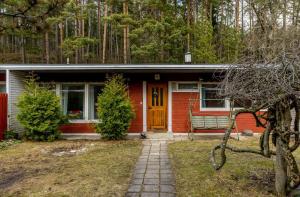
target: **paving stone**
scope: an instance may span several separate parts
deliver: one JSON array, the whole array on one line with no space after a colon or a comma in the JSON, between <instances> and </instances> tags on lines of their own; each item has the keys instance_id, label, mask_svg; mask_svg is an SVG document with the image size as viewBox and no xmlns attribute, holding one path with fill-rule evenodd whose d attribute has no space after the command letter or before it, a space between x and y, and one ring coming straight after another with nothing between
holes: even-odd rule
<instances>
[{"instance_id":1,"label":"paving stone","mask_svg":"<svg viewBox=\"0 0 300 197\"><path fill-rule=\"evenodd\" d=\"M161 177L160 182L160 184L171 185L175 185L175 180L172 178L167 178Z\"/></svg>"},{"instance_id":2,"label":"paving stone","mask_svg":"<svg viewBox=\"0 0 300 197\"><path fill-rule=\"evenodd\" d=\"M158 161L148 161L148 165L159 165L161 163Z\"/></svg>"},{"instance_id":3,"label":"paving stone","mask_svg":"<svg viewBox=\"0 0 300 197\"><path fill-rule=\"evenodd\" d=\"M148 164L147 169L159 169L161 167L158 165L149 165Z\"/></svg>"},{"instance_id":4,"label":"paving stone","mask_svg":"<svg viewBox=\"0 0 300 197\"><path fill-rule=\"evenodd\" d=\"M147 165L145 164L140 165L142 164L138 165L137 166L136 164L135 169L146 169Z\"/></svg>"},{"instance_id":5,"label":"paving stone","mask_svg":"<svg viewBox=\"0 0 300 197\"><path fill-rule=\"evenodd\" d=\"M172 185L160 185L160 191L163 192L171 193L175 193L175 187Z\"/></svg>"},{"instance_id":6,"label":"paving stone","mask_svg":"<svg viewBox=\"0 0 300 197\"><path fill-rule=\"evenodd\" d=\"M160 196L161 197L176 197L176 194L174 193L162 193L161 191Z\"/></svg>"},{"instance_id":7,"label":"paving stone","mask_svg":"<svg viewBox=\"0 0 300 197\"><path fill-rule=\"evenodd\" d=\"M152 173L150 174L145 174L145 178L159 178L159 174L158 173L156 174Z\"/></svg>"},{"instance_id":8,"label":"paving stone","mask_svg":"<svg viewBox=\"0 0 300 197\"><path fill-rule=\"evenodd\" d=\"M131 185L128 190L128 192L130 192L137 193L141 191L142 187L142 185L138 184L140 185Z\"/></svg>"},{"instance_id":9,"label":"paving stone","mask_svg":"<svg viewBox=\"0 0 300 197\"><path fill-rule=\"evenodd\" d=\"M159 183L159 179L157 178L145 178L143 183L146 185L158 185Z\"/></svg>"},{"instance_id":10,"label":"paving stone","mask_svg":"<svg viewBox=\"0 0 300 197\"><path fill-rule=\"evenodd\" d=\"M146 172L146 174L156 174L154 173L158 174L159 173L159 169L147 169Z\"/></svg>"},{"instance_id":11,"label":"paving stone","mask_svg":"<svg viewBox=\"0 0 300 197\"><path fill-rule=\"evenodd\" d=\"M130 193L132 192L128 193L130 192L126 193L125 197L139 197L139 193Z\"/></svg>"},{"instance_id":12,"label":"paving stone","mask_svg":"<svg viewBox=\"0 0 300 197\"><path fill-rule=\"evenodd\" d=\"M134 174L133 177L135 179L139 179L144 177L144 173L140 173L138 174Z\"/></svg>"},{"instance_id":13,"label":"paving stone","mask_svg":"<svg viewBox=\"0 0 300 197\"><path fill-rule=\"evenodd\" d=\"M162 174L172 174L172 170L168 169L161 169L160 172Z\"/></svg>"},{"instance_id":14,"label":"paving stone","mask_svg":"<svg viewBox=\"0 0 300 197\"><path fill-rule=\"evenodd\" d=\"M132 185L138 185L143 183L143 179L141 178L137 179L139 178L135 179L134 178L131 182Z\"/></svg>"},{"instance_id":15,"label":"paving stone","mask_svg":"<svg viewBox=\"0 0 300 197\"><path fill-rule=\"evenodd\" d=\"M140 174L145 173L146 169L144 168L139 168L141 169L136 169L134 170L134 174Z\"/></svg>"},{"instance_id":16,"label":"paving stone","mask_svg":"<svg viewBox=\"0 0 300 197\"><path fill-rule=\"evenodd\" d=\"M143 185L143 187L142 191L145 192L158 192L159 190L159 185Z\"/></svg>"},{"instance_id":17,"label":"paving stone","mask_svg":"<svg viewBox=\"0 0 300 197\"><path fill-rule=\"evenodd\" d=\"M141 195L141 197L159 197L159 193L157 192L150 192L152 193L148 192L143 192Z\"/></svg>"}]
</instances>

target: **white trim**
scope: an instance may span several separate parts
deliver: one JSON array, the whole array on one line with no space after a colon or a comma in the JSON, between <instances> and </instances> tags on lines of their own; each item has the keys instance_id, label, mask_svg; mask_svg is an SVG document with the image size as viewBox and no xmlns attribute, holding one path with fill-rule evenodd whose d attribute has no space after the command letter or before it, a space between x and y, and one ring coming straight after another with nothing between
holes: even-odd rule
<instances>
[{"instance_id":1,"label":"white trim","mask_svg":"<svg viewBox=\"0 0 300 197\"><path fill-rule=\"evenodd\" d=\"M7 116L7 130L10 130L10 122L11 106L10 91L10 71L8 68L6 71L6 85L7 101L7 113L8 111Z\"/></svg>"},{"instance_id":2,"label":"white trim","mask_svg":"<svg viewBox=\"0 0 300 197\"><path fill-rule=\"evenodd\" d=\"M1 65L1 70L9 69L12 70L84 70L82 71L91 70L111 71L114 70L128 70L126 71L133 70L131 71L140 70L167 70L171 71L178 70L187 70L191 71L200 70L212 70L212 71L217 69L224 70L228 69L233 65L227 64L188 64L190 65L184 64L175 64L171 65L155 64L118 64L81 64L26 64L28 65L20 64L8 64L6 65Z\"/></svg>"},{"instance_id":3,"label":"white trim","mask_svg":"<svg viewBox=\"0 0 300 197\"><path fill-rule=\"evenodd\" d=\"M84 120L89 120L88 114L89 110L88 112L89 106L89 85L90 84L86 83L84 85L85 94L84 95Z\"/></svg>"},{"instance_id":4,"label":"white trim","mask_svg":"<svg viewBox=\"0 0 300 197\"><path fill-rule=\"evenodd\" d=\"M168 84L168 132L171 133L172 133L172 81L169 81Z\"/></svg>"},{"instance_id":5,"label":"white trim","mask_svg":"<svg viewBox=\"0 0 300 197\"><path fill-rule=\"evenodd\" d=\"M224 102L225 105L224 108L220 108L206 107L202 107L202 85L205 84L219 84L216 82L201 82L199 87L200 89L199 93L200 107L200 111L223 111L221 112L226 111L230 111L230 104L228 99L223 99L225 100L225 104Z\"/></svg>"},{"instance_id":6,"label":"white trim","mask_svg":"<svg viewBox=\"0 0 300 197\"><path fill-rule=\"evenodd\" d=\"M61 88L61 84L57 83L55 84L56 86L56 95L60 97L61 99L61 93L60 95Z\"/></svg>"},{"instance_id":7,"label":"white trim","mask_svg":"<svg viewBox=\"0 0 300 197\"><path fill-rule=\"evenodd\" d=\"M173 83L176 83L176 89L173 89L172 92L199 92L200 88L199 90L200 85L199 81L173 81ZM179 84L190 84L193 83L197 84L197 89L179 89Z\"/></svg>"},{"instance_id":8,"label":"white trim","mask_svg":"<svg viewBox=\"0 0 300 197\"><path fill-rule=\"evenodd\" d=\"M143 102L142 100L143 107L142 105L143 109L143 132L147 132L147 82L145 81L143 81Z\"/></svg>"}]
</instances>

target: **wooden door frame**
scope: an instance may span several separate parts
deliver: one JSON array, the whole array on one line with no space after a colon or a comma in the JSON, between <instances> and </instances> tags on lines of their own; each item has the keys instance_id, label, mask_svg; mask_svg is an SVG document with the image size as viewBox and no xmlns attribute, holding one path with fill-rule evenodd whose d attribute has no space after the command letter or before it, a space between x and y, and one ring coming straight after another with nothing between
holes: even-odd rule
<instances>
[{"instance_id":1,"label":"wooden door frame","mask_svg":"<svg viewBox=\"0 0 300 197\"><path fill-rule=\"evenodd\" d=\"M146 126L147 132L151 131L164 132L168 132L169 128L168 123L169 114L168 116L169 110L168 111L169 103L169 85L167 81L158 81L160 82L154 81L149 81L151 82L147 82L146 87L146 109L147 119L146 118L147 128ZM151 101L149 98L149 86L151 86L152 85L165 85L163 86L167 89L165 91L166 95L164 96L165 100L165 125L166 125L164 129L162 129L152 130L150 127L151 123L150 125L149 105L150 100Z\"/></svg>"}]
</instances>

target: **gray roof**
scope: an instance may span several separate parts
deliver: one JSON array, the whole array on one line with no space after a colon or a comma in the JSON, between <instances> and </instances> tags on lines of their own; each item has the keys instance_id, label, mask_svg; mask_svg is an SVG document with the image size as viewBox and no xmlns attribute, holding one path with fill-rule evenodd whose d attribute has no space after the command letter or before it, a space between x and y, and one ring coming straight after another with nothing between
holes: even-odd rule
<instances>
[{"instance_id":1,"label":"gray roof","mask_svg":"<svg viewBox=\"0 0 300 197\"><path fill-rule=\"evenodd\" d=\"M227 64L2 64L0 66L0 70L9 70L32 71L95 71L142 71L166 71L170 72L175 71L204 71L223 70L231 66Z\"/></svg>"}]
</instances>

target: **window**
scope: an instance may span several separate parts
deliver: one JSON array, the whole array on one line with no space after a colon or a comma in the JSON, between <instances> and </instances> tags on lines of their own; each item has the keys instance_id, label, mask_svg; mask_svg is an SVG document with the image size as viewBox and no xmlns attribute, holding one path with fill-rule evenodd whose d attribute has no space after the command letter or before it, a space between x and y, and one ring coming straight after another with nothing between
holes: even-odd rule
<instances>
[{"instance_id":1,"label":"window","mask_svg":"<svg viewBox=\"0 0 300 197\"><path fill-rule=\"evenodd\" d=\"M61 89L62 95L62 103L63 111L65 115L70 115L70 118L73 119L84 119L84 108L85 94L84 85L62 85L62 91Z\"/></svg>"},{"instance_id":2,"label":"window","mask_svg":"<svg viewBox=\"0 0 300 197\"><path fill-rule=\"evenodd\" d=\"M218 93L219 89L217 84L202 84L201 97L202 95L202 106L200 107L207 108L225 108L225 99L218 96Z\"/></svg>"},{"instance_id":3,"label":"window","mask_svg":"<svg viewBox=\"0 0 300 197\"><path fill-rule=\"evenodd\" d=\"M6 91L6 85L4 84L0 84L0 93L5 93Z\"/></svg>"},{"instance_id":4,"label":"window","mask_svg":"<svg viewBox=\"0 0 300 197\"><path fill-rule=\"evenodd\" d=\"M198 83L178 83L178 90L198 90Z\"/></svg>"},{"instance_id":5,"label":"window","mask_svg":"<svg viewBox=\"0 0 300 197\"><path fill-rule=\"evenodd\" d=\"M89 114L88 116L90 120L93 120L98 119L97 110L97 98L100 93L101 95L104 86L102 85L90 85L89 88Z\"/></svg>"},{"instance_id":6,"label":"window","mask_svg":"<svg viewBox=\"0 0 300 197\"><path fill-rule=\"evenodd\" d=\"M172 88L174 91L183 92L197 92L199 88L197 82L176 82L172 83Z\"/></svg>"}]
</instances>

